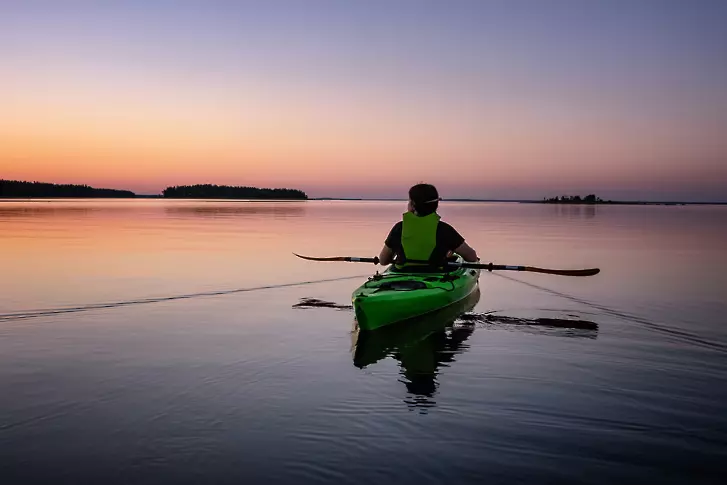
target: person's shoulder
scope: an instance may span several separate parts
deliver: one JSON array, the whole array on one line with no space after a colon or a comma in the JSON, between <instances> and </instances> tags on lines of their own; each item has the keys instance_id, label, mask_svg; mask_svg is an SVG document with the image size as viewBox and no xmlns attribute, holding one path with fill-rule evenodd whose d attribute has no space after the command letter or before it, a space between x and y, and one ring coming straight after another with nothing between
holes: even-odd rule
<instances>
[{"instance_id":1,"label":"person's shoulder","mask_svg":"<svg viewBox=\"0 0 727 485\"><path fill-rule=\"evenodd\" d=\"M444 221L440 220L439 222L439 226L437 227L450 231L456 231L453 226L448 223Z\"/></svg>"},{"instance_id":2,"label":"person's shoulder","mask_svg":"<svg viewBox=\"0 0 727 485\"><path fill-rule=\"evenodd\" d=\"M402 222L398 222L393 226L388 235L385 241L386 246L393 249L398 247L400 244L403 231L403 227Z\"/></svg>"},{"instance_id":3,"label":"person's shoulder","mask_svg":"<svg viewBox=\"0 0 727 485\"><path fill-rule=\"evenodd\" d=\"M398 221L400 222L395 223L391 229L389 233L389 237L393 237L402 233L403 229L403 225L402 221Z\"/></svg>"},{"instance_id":4,"label":"person's shoulder","mask_svg":"<svg viewBox=\"0 0 727 485\"><path fill-rule=\"evenodd\" d=\"M449 227L453 227L450 224L445 221L441 219L439 220L439 224L440 226Z\"/></svg>"},{"instance_id":5,"label":"person's shoulder","mask_svg":"<svg viewBox=\"0 0 727 485\"><path fill-rule=\"evenodd\" d=\"M458 231L451 225L445 222L440 220L439 225L437 229L439 234L443 235L445 237L455 240L459 241L464 239Z\"/></svg>"}]
</instances>

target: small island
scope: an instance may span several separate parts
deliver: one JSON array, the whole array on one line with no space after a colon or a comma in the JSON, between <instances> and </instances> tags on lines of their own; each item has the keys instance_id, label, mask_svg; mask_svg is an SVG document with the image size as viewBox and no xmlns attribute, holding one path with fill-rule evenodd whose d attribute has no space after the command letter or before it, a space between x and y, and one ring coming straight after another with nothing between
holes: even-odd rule
<instances>
[{"instance_id":1,"label":"small island","mask_svg":"<svg viewBox=\"0 0 727 485\"><path fill-rule=\"evenodd\" d=\"M278 188L260 188L240 186L221 186L209 184L202 185L180 186L167 187L162 193L164 198L182 198L205 199L268 199L291 200L307 200L308 197L305 192L296 189Z\"/></svg>"},{"instance_id":2,"label":"small island","mask_svg":"<svg viewBox=\"0 0 727 485\"><path fill-rule=\"evenodd\" d=\"M58 184L38 182L31 182L0 179L0 198L132 198L136 197L136 193L126 190L121 190L101 188L94 188L87 185L63 184Z\"/></svg>"},{"instance_id":3,"label":"small island","mask_svg":"<svg viewBox=\"0 0 727 485\"><path fill-rule=\"evenodd\" d=\"M672 206L677 205L686 205L682 202L665 202L631 201L617 201L609 200L605 201L593 194L591 194L581 198L579 195L569 196L564 195L560 197L545 198L540 202L550 204L584 204L591 205L598 204L621 205L668 205Z\"/></svg>"},{"instance_id":4,"label":"small island","mask_svg":"<svg viewBox=\"0 0 727 485\"><path fill-rule=\"evenodd\" d=\"M594 194L590 194L582 198L578 195L572 196L568 196L564 195L560 197L546 198L543 199L542 203L561 204L590 204L613 203L612 201L605 202Z\"/></svg>"}]
</instances>

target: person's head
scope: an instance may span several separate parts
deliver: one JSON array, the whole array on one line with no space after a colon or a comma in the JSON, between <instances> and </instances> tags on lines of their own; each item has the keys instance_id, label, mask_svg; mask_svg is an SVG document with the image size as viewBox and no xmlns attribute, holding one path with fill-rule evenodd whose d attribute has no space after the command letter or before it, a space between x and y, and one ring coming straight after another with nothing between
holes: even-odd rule
<instances>
[{"instance_id":1,"label":"person's head","mask_svg":"<svg viewBox=\"0 0 727 485\"><path fill-rule=\"evenodd\" d=\"M433 185L421 183L411 187L409 191L409 209L420 216L425 216L437 211L439 198L437 190Z\"/></svg>"}]
</instances>

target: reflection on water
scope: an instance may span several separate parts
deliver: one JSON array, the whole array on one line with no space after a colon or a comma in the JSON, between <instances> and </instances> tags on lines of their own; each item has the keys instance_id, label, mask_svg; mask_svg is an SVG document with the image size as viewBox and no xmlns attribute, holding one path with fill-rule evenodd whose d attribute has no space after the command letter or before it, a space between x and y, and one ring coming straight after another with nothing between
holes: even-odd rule
<instances>
[{"instance_id":1,"label":"reflection on water","mask_svg":"<svg viewBox=\"0 0 727 485\"><path fill-rule=\"evenodd\" d=\"M338 304L334 302L327 301L315 298L302 298L299 303L292 305L292 308L302 309L313 308L331 308L341 310L353 310L353 305L346 305Z\"/></svg>"},{"instance_id":2,"label":"reflection on water","mask_svg":"<svg viewBox=\"0 0 727 485\"><path fill-rule=\"evenodd\" d=\"M475 313L471 312L481 298L479 289L467 298L438 312L374 331L359 331L356 326L353 333L354 343L353 362L356 367L364 368L390 356L399 361L401 380L405 385L409 395L404 401L408 406L425 410L436 405L434 398L437 390L440 369L455 362L456 357L470 348L466 342L477 328L510 330L539 335L595 339L598 332L598 324L572 316L568 318L548 317L524 318L486 313ZM331 305L314 304L310 307L319 306L330 307Z\"/></svg>"},{"instance_id":3,"label":"reflection on water","mask_svg":"<svg viewBox=\"0 0 727 485\"><path fill-rule=\"evenodd\" d=\"M165 212L167 215L180 217L218 217L241 216L260 215L290 217L299 217L305 215L305 208L302 203L294 202L262 202L242 201L238 203L228 203L225 205L211 205L175 206L165 207Z\"/></svg>"},{"instance_id":4,"label":"reflection on water","mask_svg":"<svg viewBox=\"0 0 727 485\"><path fill-rule=\"evenodd\" d=\"M477 326L484 329L508 330L539 335L595 339L598 335L598 324L594 322L583 320L574 315L568 318L556 317L543 317L529 318L501 315L494 313L474 313L470 312L460 316L457 322L459 324Z\"/></svg>"},{"instance_id":5,"label":"reflection on water","mask_svg":"<svg viewBox=\"0 0 727 485\"><path fill-rule=\"evenodd\" d=\"M453 324L458 316L474 308L480 297L479 289L462 301L434 313L373 331L362 331L354 330L355 346L353 361L356 367L363 368L389 356L399 361L402 381L405 385L409 394L405 401L408 406L424 410L435 405L434 397L438 386L437 378L440 368L455 361L455 357L469 348L465 343L475 329L471 327L454 327Z\"/></svg>"},{"instance_id":6,"label":"reflection on water","mask_svg":"<svg viewBox=\"0 0 727 485\"><path fill-rule=\"evenodd\" d=\"M104 216L119 214L136 217L157 217L161 216L182 217L215 217L259 215L263 216L284 217L288 216L299 217L305 215L307 202L293 201L250 200L225 201L213 200L171 200L159 199L137 200L79 200L75 199L23 201L17 200L0 199L0 220L4 218L28 218L65 217L72 220L79 216L93 215Z\"/></svg>"},{"instance_id":7,"label":"reflection on water","mask_svg":"<svg viewBox=\"0 0 727 485\"><path fill-rule=\"evenodd\" d=\"M0 204L0 220L7 218L27 218L31 219L57 217L66 217L73 218L77 216L83 216L88 215L99 209L91 207L67 206L67 207L51 205L51 206L36 205L20 206L22 207L14 206L11 207L4 204Z\"/></svg>"},{"instance_id":8,"label":"reflection on water","mask_svg":"<svg viewBox=\"0 0 727 485\"><path fill-rule=\"evenodd\" d=\"M576 206L442 202L441 213L486 259L497 263L569 268L599 266L604 271L594 278L567 278L525 273L483 273L482 298L422 319L364 335L352 331L351 292L375 269L368 264L303 262L291 254L373 256L402 212L402 202L241 202L159 200L66 200L0 203L0 465L0 484L62 483L333 483L385 482L400 483L531 483L653 483L666 476L674 483L721 483L727 434L726 344L727 207Z\"/></svg>"},{"instance_id":9,"label":"reflection on water","mask_svg":"<svg viewBox=\"0 0 727 485\"><path fill-rule=\"evenodd\" d=\"M594 218L597 213L597 205L564 204L547 204L553 208L553 212L559 216L590 219Z\"/></svg>"}]
</instances>

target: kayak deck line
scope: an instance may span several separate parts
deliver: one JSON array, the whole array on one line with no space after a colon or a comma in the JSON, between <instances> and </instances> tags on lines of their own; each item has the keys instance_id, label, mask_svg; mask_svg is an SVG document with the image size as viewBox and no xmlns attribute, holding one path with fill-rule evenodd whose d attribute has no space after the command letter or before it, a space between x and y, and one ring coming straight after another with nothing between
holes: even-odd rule
<instances>
[{"instance_id":1,"label":"kayak deck line","mask_svg":"<svg viewBox=\"0 0 727 485\"><path fill-rule=\"evenodd\" d=\"M290 283L277 284L228 290L213 291L162 297L141 299L112 302L81 305L70 307L30 310L19 312L0 314L0 323L10 321L49 316L60 314L97 310L110 309L134 305L162 302L211 296L219 296L237 293L291 287L361 278L369 275L367 274L306 281Z\"/></svg>"},{"instance_id":2,"label":"kayak deck line","mask_svg":"<svg viewBox=\"0 0 727 485\"><path fill-rule=\"evenodd\" d=\"M435 290L440 290L448 292L456 290L455 281L461 276L448 273L415 273L416 279L411 279L412 274L394 272L378 273L369 277L367 281L360 286L359 289L367 289L374 288L376 292L387 291L413 291L419 289L427 289L426 283L449 283L450 287L439 286L428 289ZM393 280L391 282L383 280ZM397 283L403 283L398 286ZM379 286L370 286L373 284Z\"/></svg>"}]
</instances>

